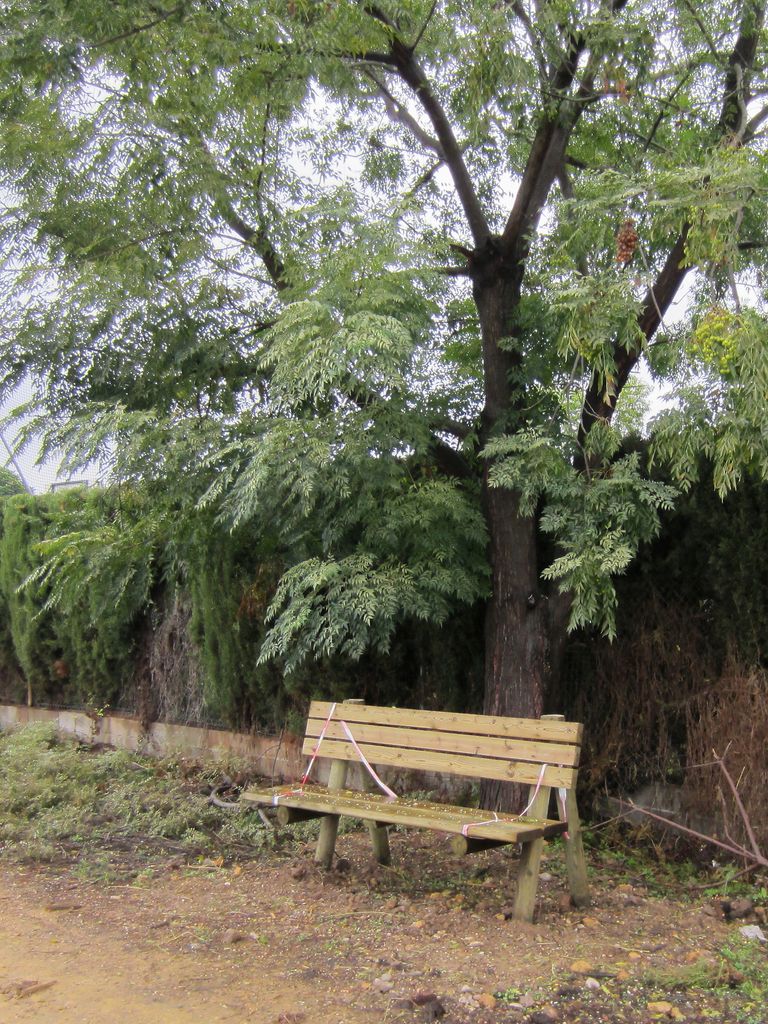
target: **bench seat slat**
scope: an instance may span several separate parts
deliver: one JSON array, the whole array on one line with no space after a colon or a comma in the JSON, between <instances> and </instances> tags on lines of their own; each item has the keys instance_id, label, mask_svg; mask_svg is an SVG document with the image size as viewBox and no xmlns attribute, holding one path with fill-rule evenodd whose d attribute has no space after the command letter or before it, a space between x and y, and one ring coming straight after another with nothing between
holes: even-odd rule
<instances>
[{"instance_id":1,"label":"bench seat slat","mask_svg":"<svg viewBox=\"0 0 768 1024\"><path fill-rule=\"evenodd\" d=\"M438 804L428 801L407 799L391 801L382 796L345 790L332 792L320 787L308 785L300 792L293 792L285 786L264 789L250 788L241 795L242 801L255 804L272 805L276 796L281 805L332 814L344 814L360 819L429 829L459 835L466 826L468 837L509 842L527 842L563 833L567 826L560 821L550 820L518 819L511 815L498 815L500 820L487 823L494 813L480 809Z\"/></svg>"},{"instance_id":2,"label":"bench seat slat","mask_svg":"<svg viewBox=\"0 0 768 1024\"><path fill-rule=\"evenodd\" d=\"M536 784L539 780L541 765L537 763L521 762L499 758L483 757L399 748L367 743L359 743L360 748L373 765L385 765L418 770L530 784ZM349 741L328 740L327 735L320 747L318 756L349 761L359 761L359 756ZM575 784L577 769L548 764L542 782L545 786L572 788ZM311 756L316 746L315 738L307 738L303 746L303 753Z\"/></svg>"},{"instance_id":3,"label":"bench seat slat","mask_svg":"<svg viewBox=\"0 0 768 1024\"><path fill-rule=\"evenodd\" d=\"M486 736L499 736L519 739L580 745L583 733L583 724L573 722L517 718L413 709L393 708L361 704L345 704L337 704L334 717L343 718L350 724L354 722L391 725ZM329 701L312 701L308 717L320 719L321 724L326 720L332 706Z\"/></svg>"},{"instance_id":4,"label":"bench seat slat","mask_svg":"<svg viewBox=\"0 0 768 1024\"><path fill-rule=\"evenodd\" d=\"M552 764L571 767L579 763L579 748L572 744L520 740L515 738L469 734L366 723L350 722L345 710L337 712L338 717L346 721L357 742L404 748L410 750L424 750L464 754L486 758L491 757ZM348 741L341 723L334 718L327 727L324 740ZM309 719L305 735L309 737L319 737L326 722L319 719ZM482 769L482 763L478 764L478 770Z\"/></svg>"}]
</instances>

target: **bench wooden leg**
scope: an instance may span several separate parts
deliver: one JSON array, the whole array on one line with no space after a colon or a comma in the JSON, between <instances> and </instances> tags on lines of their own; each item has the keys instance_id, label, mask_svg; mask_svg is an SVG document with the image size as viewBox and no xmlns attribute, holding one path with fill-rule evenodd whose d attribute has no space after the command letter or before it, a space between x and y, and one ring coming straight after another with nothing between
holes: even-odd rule
<instances>
[{"instance_id":1,"label":"bench wooden leg","mask_svg":"<svg viewBox=\"0 0 768 1024\"><path fill-rule=\"evenodd\" d=\"M371 839L373 853L374 857L379 864L386 866L391 865L391 856L388 833L388 825L373 821L367 822L369 834Z\"/></svg>"},{"instance_id":2,"label":"bench wooden leg","mask_svg":"<svg viewBox=\"0 0 768 1024\"><path fill-rule=\"evenodd\" d=\"M388 826L384 823L373 821L367 821L367 826L371 841L373 856L379 864L386 866L391 865L391 855L389 843ZM375 792L377 788L372 779L364 773L363 778L363 790L367 792Z\"/></svg>"},{"instance_id":3,"label":"bench wooden leg","mask_svg":"<svg viewBox=\"0 0 768 1024\"><path fill-rule=\"evenodd\" d=\"M281 826L285 826L314 819L320 817L324 817L324 813L315 811L297 808L288 807L283 805L277 807L276 814L276 820Z\"/></svg>"},{"instance_id":4,"label":"bench wooden leg","mask_svg":"<svg viewBox=\"0 0 768 1024\"><path fill-rule=\"evenodd\" d=\"M575 791L568 789L566 797L566 818L568 825L568 836L565 840L565 857L571 897L575 906L580 907L588 906L591 900L587 878L586 863L584 852L581 826L579 816ZM563 810L558 799L558 808L559 816L563 821Z\"/></svg>"},{"instance_id":5,"label":"bench wooden leg","mask_svg":"<svg viewBox=\"0 0 768 1024\"><path fill-rule=\"evenodd\" d=\"M542 838L523 844L517 880L517 889L513 912L514 919L529 922L533 921L539 877L541 859L544 843Z\"/></svg>"},{"instance_id":6,"label":"bench wooden leg","mask_svg":"<svg viewBox=\"0 0 768 1024\"><path fill-rule=\"evenodd\" d=\"M539 877L541 858L544 846L544 839L536 839L523 845L518 875L517 890L513 913L514 920L532 922L534 914ZM536 787L531 788L529 799L532 801L526 817L537 819L547 818L551 794L551 787L541 786L536 792Z\"/></svg>"},{"instance_id":7,"label":"bench wooden leg","mask_svg":"<svg viewBox=\"0 0 768 1024\"><path fill-rule=\"evenodd\" d=\"M457 857L509 845L508 842L495 840L470 838L460 834L454 834L450 840L451 852Z\"/></svg>"},{"instance_id":8,"label":"bench wooden leg","mask_svg":"<svg viewBox=\"0 0 768 1024\"><path fill-rule=\"evenodd\" d=\"M339 815L328 814L323 816L320 828L320 832L315 854L315 862L327 870L331 870L338 830Z\"/></svg>"},{"instance_id":9,"label":"bench wooden leg","mask_svg":"<svg viewBox=\"0 0 768 1024\"><path fill-rule=\"evenodd\" d=\"M315 862L328 870L332 867L333 858L338 830L339 815L329 814L323 816L320 826L319 836L315 854ZM346 779L348 765L346 761L336 760L331 763L327 788L336 790L343 789Z\"/></svg>"}]
</instances>

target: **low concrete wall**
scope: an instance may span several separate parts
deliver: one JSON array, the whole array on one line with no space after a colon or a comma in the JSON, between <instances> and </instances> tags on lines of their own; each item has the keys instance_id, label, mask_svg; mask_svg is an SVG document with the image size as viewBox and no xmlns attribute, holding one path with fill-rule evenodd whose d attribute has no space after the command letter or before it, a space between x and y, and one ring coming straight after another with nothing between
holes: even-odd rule
<instances>
[{"instance_id":1,"label":"low concrete wall","mask_svg":"<svg viewBox=\"0 0 768 1024\"><path fill-rule=\"evenodd\" d=\"M211 761L241 758L254 773L277 783L301 779L309 759L301 754L301 738L250 735L218 729L185 726L156 722L145 732L136 718L118 715L90 716L82 711L49 709L0 704L0 731L36 722L52 723L61 734L75 738L84 743L99 743L156 757L184 757ZM469 782L458 777L386 767L378 769L381 776L396 792L427 791L440 798L464 803L470 796ZM347 781L350 788L361 789L368 776L360 764L350 764ZM312 779L326 784L331 762L319 756L313 767Z\"/></svg>"},{"instance_id":2,"label":"low concrete wall","mask_svg":"<svg viewBox=\"0 0 768 1024\"><path fill-rule=\"evenodd\" d=\"M267 778L275 777L277 781L301 777L304 764L299 741L292 737L270 737L231 732L226 730L175 725L164 723L153 723L148 730L143 730L137 719L114 715L89 717L85 712L10 705L0 705L0 731L36 722L52 723L61 734L75 738L85 743L101 743L118 748L161 757L178 756L209 760L243 759L257 773Z\"/></svg>"}]
</instances>

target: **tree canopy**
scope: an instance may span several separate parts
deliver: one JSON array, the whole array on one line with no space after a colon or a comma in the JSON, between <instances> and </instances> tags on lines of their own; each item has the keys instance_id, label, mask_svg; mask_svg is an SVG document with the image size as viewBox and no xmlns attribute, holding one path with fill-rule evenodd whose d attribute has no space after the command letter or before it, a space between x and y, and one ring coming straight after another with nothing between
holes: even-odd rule
<instances>
[{"instance_id":1,"label":"tree canopy","mask_svg":"<svg viewBox=\"0 0 768 1024\"><path fill-rule=\"evenodd\" d=\"M614 583L674 499L674 487L648 476L638 455L622 447L621 410L637 399L634 372L643 359L655 381L672 384L678 401L656 420L654 452L682 487L694 480L702 451L714 457L716 487L731 489L745 472L768 472L768 351L763 300L766 259L768 76L763 0L698 5L684 0L189 0L5 0L0 75L3 219L2 361L4 390L32 381L29 426L74 469L95 457L110 465L114 480L140 481L167 503L166 529L204 505L233 526L259 520L284 562L262 657L279 656L290 668L308 655L385 646L402 617L442 618L455 603L487 599L487 709L536 714L563 621L613 630Z\"/></svg>"}]
</instances>

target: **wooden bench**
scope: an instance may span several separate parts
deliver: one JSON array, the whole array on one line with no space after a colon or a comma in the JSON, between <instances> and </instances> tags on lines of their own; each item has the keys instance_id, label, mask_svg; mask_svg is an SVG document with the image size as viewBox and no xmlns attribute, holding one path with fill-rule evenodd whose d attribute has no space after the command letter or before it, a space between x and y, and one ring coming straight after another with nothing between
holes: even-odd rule
<instances>
[{"instance_id":1,"label":"wooden bench","mask_svg":"<svg viewBox=\"0 0 768 1024\"><path fill-rule=\"evenodd\" d=\"M340 814L367 821L377 861L389 864L388 824L424 828L452 834L452 849L457 855L511 843L522 844L514 918L532 921L544 839L563 834L570 891L574 904L581 907L590 902L575 790L583 725L564 721L560 715L534 720L371 706L355 700L338 703L312 701L302 751L312 759L302 782L267 788L251 787L240 796L243 802L276 807L277 820L283 825L315 817L323 818L315 860L329 869L332 863ZM442 804L370 791L380 783L374 765L530 785L528 805L522 815ZM307 779L317 757L332 759L327 787L310 783ZM365 791L344 789L349 762L362 763ZM557 793L558 818L548 817L553 790Z\"/></svg>"}]
</instances>

